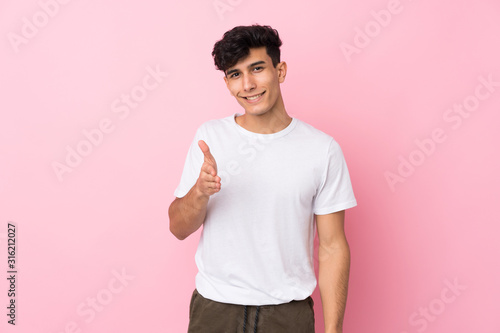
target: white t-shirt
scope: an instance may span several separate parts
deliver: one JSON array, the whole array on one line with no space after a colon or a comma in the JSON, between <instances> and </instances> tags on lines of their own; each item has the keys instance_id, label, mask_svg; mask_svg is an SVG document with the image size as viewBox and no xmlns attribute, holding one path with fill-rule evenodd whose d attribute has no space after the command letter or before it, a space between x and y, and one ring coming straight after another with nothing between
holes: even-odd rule
<instances>
[{"instance_id":1,"label":"white t-shirt","mask_svg":"<svg viewBox=\"0 0 500 333\"><path fill-rule=\"evenodd\" d=\"M331 136L296 118L283 130L270 134L262 134L248 131L235 122L235 117L241 115L236 113L228 117L207 121L198 128L187 155L180 183L173 194L179 198L185 196L196 182L203 163L203 154L198 145L198 140L205 140L216 161L222 189L211 196L208 202L206 217L195 257L198 270L196 277L196 288L203 297L220 302L245 305L263 305L287 303L293 300L303 300L312 294L317 283L314 271L313 251L316 228L313 215L328 214L357 206L348 171L341 148Z\"/></svg>"}]
</instances>

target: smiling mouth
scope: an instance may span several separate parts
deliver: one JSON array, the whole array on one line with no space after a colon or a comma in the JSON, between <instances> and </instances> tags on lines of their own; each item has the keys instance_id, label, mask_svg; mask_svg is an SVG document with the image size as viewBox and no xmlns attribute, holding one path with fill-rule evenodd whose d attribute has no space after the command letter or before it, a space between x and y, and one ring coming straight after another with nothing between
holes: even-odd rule
<instances>
[{"instance_id":1,"label":"smiling mouth","mask_svg":"<svg viewBox=\"0 0 500 333\"><path fill-rule=\"evenodd\" d=\"M250 101L252 101L257 99L262 96L265 92L265 90L263 93L256 95L244 97L242 97Z\"/></svg>"}]
</instances>

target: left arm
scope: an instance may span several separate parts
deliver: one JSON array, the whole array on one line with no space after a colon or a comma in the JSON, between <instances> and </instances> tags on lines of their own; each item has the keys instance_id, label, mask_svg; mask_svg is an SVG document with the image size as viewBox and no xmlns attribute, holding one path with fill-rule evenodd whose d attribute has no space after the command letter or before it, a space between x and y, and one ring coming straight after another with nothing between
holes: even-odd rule
<instances>
[{"instance_id":1,"label":"left arm","mask_svg":"<svg viewBox=\"0 0 500 333\"><path fill-rule=\"evenodd\" d=\"M344 222L345 210L337 212L323 215L315 215L316 219L319 242L319 248L318 252L319 262L319 275L318 280L323 308L325 327L325 333L342 333L343 327L343 321L347 298L350 263L350 249L345 235L344 226Z\"/></svg>"}]
</instances>

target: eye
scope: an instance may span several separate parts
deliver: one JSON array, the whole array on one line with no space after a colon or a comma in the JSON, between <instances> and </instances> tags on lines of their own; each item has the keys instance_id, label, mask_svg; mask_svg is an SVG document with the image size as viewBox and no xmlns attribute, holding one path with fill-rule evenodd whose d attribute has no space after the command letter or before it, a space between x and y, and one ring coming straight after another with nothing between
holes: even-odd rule
<instances>
[{"instance_id":1,"label":"eye","mask_svg":"<svg viewBox=\"0 0 500 333\"><path fill-rule=\"evenodd\" d=\"M255 70L259 70L263 69L263 67L259 66L258 66L253 69Z\"/></svg>"},{"instance_id":2,"label":"eye","mask_svg":"<svg viewBox=\"0 0 500 333\"><path fill-rule=\"evenodd\" d=\"M235 77L235 75L239 75L239 73L234 73L230 75L230 79L231 78Z\"/></svg>"}]
</instances>

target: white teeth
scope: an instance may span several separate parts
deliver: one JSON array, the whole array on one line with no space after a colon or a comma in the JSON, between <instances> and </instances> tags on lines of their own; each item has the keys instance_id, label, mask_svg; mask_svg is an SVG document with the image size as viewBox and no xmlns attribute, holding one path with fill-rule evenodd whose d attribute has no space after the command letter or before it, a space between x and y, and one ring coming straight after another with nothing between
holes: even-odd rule
<instances>
[{"instance_id":1,"label":"white teeth","mask_svg":"<svg viewBox=\"0 0 500 333\"><path fill-rule=\"evenodd\" d=\"M263 93L262 93L258 95L253 97L245 97L249 100L254 100L260 97Z\"/></svg>"}]
</instances>

